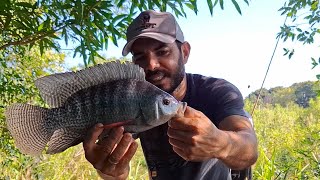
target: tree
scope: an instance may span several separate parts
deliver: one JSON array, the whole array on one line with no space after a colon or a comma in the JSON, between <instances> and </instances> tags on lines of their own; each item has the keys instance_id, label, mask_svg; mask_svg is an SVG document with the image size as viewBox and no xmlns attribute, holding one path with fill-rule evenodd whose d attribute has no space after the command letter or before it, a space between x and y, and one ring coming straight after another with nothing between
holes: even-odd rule
<instances>
[{"instance_id":1,"label":"tree","mask_svg":"<svg viewBox=\"0 0 320 180\"><path fill-rule=\"evenodd\" d=\"M284 6L279 9L282 13L281 15L285 15L289 19L289 23L284 24L281 28L281 32L277 35L285 41L289 39L293 41L298 41L304 44L311 44L315 43L314 39L319 38L320 30L320 7L319 0L287 0L284 5ZM320 57L318 58L311 57L313 68L314 68L320 64ZM290 50L284 47L285 54L291 58L294 53L294 49ZM317 77L320 81L320 74L318 74ZM315 42L320 46L319 41Z\"/></svg>"},{"instance_id":2,"label":"tree","mask_svg":"<svg viewBox=\"0 0 320 180\"><path fill-rule=\"evenodd\" d=\"M108 0L14 0L2 0L0 10L0 50L4 56L10 52L14 52L23 53L26 49L36 45L40 47L41 54L47 49L53 48L59 52L61 49L59 42L64 41L67 46L70 41L75 42L74 55L80 54L84 60L84 64L94 63L94 56L102 57L97 52L108 48L109 41L116 45L118 39L125 38L125 32L126 28L138 11L142 11L148 9L155 9L163 11L171 10L177 16L187 17L184 8L188 8L198 13L197 0L158 0L154 1L148 0ZM224 0L207 0L207 2L211 15L215 7L218 3L221 9L224 9ZM236 0L231 0L237 10L241 15L241 10L239 5ZM249 5L248 0L243 1Z\"/></svg>"},{"instance_id":3,"label":"tree","mask_svg":"<svg viewBox=\"0 0 320 180\"><path fill-rule=\"evenodd\" d=\"M11 176L12 179L21 179L12 174L18 175L21 173L11 173L14 172L21 172L26 168L33 159L20 153L15 147L12 139L6 127L4 112L7 106L15 102L23 103L40 104L44 105L36 88L34 85L34 80L39 77L53 73L65 71L65 69L62 65L64 62L64 54L58 54L52 51L47 51L40 57L40 51L38 47L35 46L24 54L9 53L4 56L0 55L0 179L6 179ZM7 168L3 167L10 167L10 172L6 172Z\"/></svg>"},{"instance_id":4,"label":"tree","mask_svg":"<svg viewBox=\"0 0 320 180\"><path fill-rule=\"evenodd\" d=\"M288 87L275 87L268 90L264 88L262 89L261 94L261 98L260 98L258 103L260 106L264 106L268 104L274 105L278 104L284 107L290 106L290 104L295 103L300 106L304 108L310 107L309 106L309 101L316 98L317 94L316 95L316 91L319 91L319 83L317 82L308 81L304 82L296 83ZM255 92L250 93L246 99L246 100L252 102L250 103L255 103L257 99L259 92L259 90L253 91Z\"/></svg>"}]
</instances>

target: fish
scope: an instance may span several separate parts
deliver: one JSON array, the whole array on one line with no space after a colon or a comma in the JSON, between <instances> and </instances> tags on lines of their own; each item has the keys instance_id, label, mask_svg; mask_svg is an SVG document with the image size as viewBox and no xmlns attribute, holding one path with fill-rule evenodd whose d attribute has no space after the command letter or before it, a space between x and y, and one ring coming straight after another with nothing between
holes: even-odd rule
<instances>
[{"instance_id":1,"label":"fish","mask_svg":"<svg viewBox=\"0 0 320 180\"><path fill-rule=\"evenodd\" d=\"M179 113L185 111L186 103L176 100L173 96L157 87L145 80L145 74L143 69L134 63L115 61L96 65L79 71L54 74L40 78L35 81L35 85L39 89L40 95L50 108L42 107L28 104L18 103L10 105L5 112L7 127L15 142L16 147L24 154L33 155L39 155L46 149L46 154L54 154L62 152L71 147L83 142L88 130L97 123L101 123L106 126L119 125L123 125L125 132L136 133L142 132L163 124Z\"/></svg>"}]
</instances>

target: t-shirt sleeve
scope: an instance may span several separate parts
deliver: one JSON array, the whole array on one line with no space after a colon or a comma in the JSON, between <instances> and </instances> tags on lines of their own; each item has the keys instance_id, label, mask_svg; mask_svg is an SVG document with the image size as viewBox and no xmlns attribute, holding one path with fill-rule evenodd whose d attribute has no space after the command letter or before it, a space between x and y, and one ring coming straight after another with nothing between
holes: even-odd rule
<instances>
[{"instance_id":1,"label":"t-shirt sleeve","mask_svg":"<svg viewBox=\"0 0 320 180\"><path fill-rule=\"evenodd\" d=\"M242 95L238 88L229 82L223 79L209 78L204 77L202 87L199 87L204 91L201 93L206 99L207 113L211 114L214 122L217 126L225 117L232 115L239 115L247 117L247 113L244 110L244 103Z\"/></svg>"}]
</instances>

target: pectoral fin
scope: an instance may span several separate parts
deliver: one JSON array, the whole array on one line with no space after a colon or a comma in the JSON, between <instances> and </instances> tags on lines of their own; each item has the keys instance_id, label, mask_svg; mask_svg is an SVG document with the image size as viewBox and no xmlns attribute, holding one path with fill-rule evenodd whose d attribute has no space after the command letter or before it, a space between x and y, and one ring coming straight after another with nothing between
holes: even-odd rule
<instances>
[{"instance_id":1,"label":"pectoral fin","mask_svg":"<svg viewBox=\"0 0 320 180\"><path fill-rule=\"evenodd\" d=\"M74 146L82 142L83 140L83 131L76 131L70 128L63 128L55 131L48 144L48 148L47 153L50 154L54 154L62 152L70 147Z\"/></svg>"}]
</instances>

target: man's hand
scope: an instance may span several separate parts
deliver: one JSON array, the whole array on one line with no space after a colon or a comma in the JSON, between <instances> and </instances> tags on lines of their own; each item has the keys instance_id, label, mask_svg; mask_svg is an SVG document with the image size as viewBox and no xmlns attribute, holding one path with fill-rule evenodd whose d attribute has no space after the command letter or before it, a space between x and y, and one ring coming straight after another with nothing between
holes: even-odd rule
<instances>
[{"instance_id":1,"label":"man's hand","mask_svg":"<svg viewBox=\"0 0 320 180\"><path fill-rule=\"evenodd\" d=\"M187 107L183 115L172 118L169 122L168 134L170 143L173 147L174 151L183 158L188 161L202 161L217 157L229 167L236 170L241 170L250 166L256 161L258 156L257 147L257 141L255 133L251 124L248 118L238 115L232 115L225 118L219 123L219 129L201 112L189 107Z\"/></svg>"},{"instance_id":2,"label":"man's hand","mask_svg":"<svg viewBox=\"0 0 320 180\"><path fill-rule=\"evenodd\" d=\"M169 141L172 146L174 151L183 158L188 161L202 161L207 160L213 158L218 158L226 153L227 142L219 140L221 138L221 132L203 113L192 108L188 106L185 111L183 116L174 117L168 122L169 127L168 131Z\"/></svg>"},{"instance_id":3,"label":"man's hand","mask_svg":"<svg viewBox=\"0 0 320 180\"><path fill-rule=\"evenodd\" d=\"M105 129L101 123L94 126L89 132L83 143L85 154L86 159L96 168L101 177L105 179L126 179L129 173L129 163L135 153L137 149L138 145L133 139L131 134L127 133L123 134L124 130L123 126L114 128L110 130L108 136L98 142L98 138Z\"/></svg>"}]
</instances>

